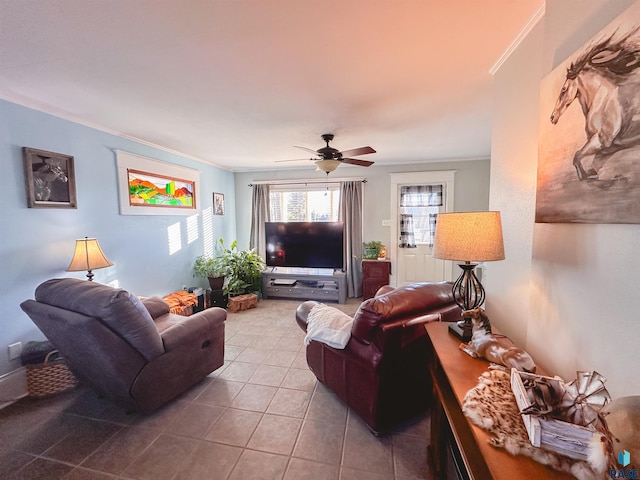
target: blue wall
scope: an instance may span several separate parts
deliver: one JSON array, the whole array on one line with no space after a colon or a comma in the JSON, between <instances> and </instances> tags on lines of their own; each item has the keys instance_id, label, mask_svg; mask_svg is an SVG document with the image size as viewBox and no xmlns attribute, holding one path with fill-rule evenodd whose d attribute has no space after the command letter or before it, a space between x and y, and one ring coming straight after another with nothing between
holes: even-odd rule
<instances>
[{"instance_id":1,"label":"blue wall","mask_svg":"<svg viewBox=\"0 0 640 480\"><path fill-rule=\"evenodd\" d=\"M95 280L106 284L114 282L135 294L144 296L161 295L180 289L184 285L206 285L206 281L193 278L191 270L195 257L205 252L211 241L223 237L229 245L236 235L234 178L233 173L187 158L14 104L0 100L0 165L2 169L2 194L0 251L0 375L19 367L20 361L9 361L7 346L18 341L41 340L42 336L30 319L20 310L19 305L25 299L32 298L35 287L44 280L57 277L85 278L85 272L66 272L77 239L86 236L98 238L104 252L115 266L95 271ZM200 215L192 223L197 225L197 232L187 237L187 216L124 216L119 214L116 159L113 152L117 149L200 171ZM22 153L23 146L74 156L78 209L27 208ZM225 194L225 216L211 216L212 191ZM181 234L181 248L170 255L167 230L178 230Z\"/></svg>"}]
</instances>

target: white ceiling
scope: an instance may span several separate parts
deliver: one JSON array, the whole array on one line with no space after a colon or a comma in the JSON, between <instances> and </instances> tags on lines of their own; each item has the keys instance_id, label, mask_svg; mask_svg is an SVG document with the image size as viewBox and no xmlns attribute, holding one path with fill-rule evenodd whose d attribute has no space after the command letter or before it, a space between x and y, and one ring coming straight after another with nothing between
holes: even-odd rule
<instances>
[{"instance_id":1,"label":"white ceiling","mask_svg":"<svg viewBox=\"0 0 640 480\"><path fill-rule=\"evenodd\" d=\"M370 145L378 152L361 158L383 164L488 157L491 149L491 69L541 8L544 0L18 0L0 0L0 97L94 127L131 137L235 171L314 166L309 162L273 163L278 160L308 157L294 144L315 149L324 146L321 133L336 133L332 146L341 150Z\"/></svg>"}]
</instances>

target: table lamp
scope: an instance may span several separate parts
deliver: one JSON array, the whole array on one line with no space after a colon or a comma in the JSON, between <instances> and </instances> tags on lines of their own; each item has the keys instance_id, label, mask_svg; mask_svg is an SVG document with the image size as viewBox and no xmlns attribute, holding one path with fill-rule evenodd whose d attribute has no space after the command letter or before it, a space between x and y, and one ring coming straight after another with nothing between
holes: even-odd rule
<instances>
[{"instance_id":1,"label":"table lamp","mask_svg":"<svg viewBox=\"0 0 640 480\"><path fill-rule=\"evenodd\" d=\"M87 276L89 281L92 281L94 276L91 270L108 267L114 265L106 258L96 238L86 238L76 240L76 244L74 254L70 264L66 271L88 271Z\"/></svg>"},{"instance_id":2,"label":"table lamp","mask_svg":"<svg viewBox=\"0 0 640 480\"><path fill-rule=\"evenodd\" d=\"M474 272L477 262L503 260L505 257L500 212L496 211L446 213L437 215L433 254L435 258L460 262L459 266L463 271L453 285L452 291L456 304L464 311L479 307L483 304L485 297L484 288ZM470 319L465 319L449 326L449 331L466 342L471 339L472 324Z\"/></svg>"}]
</instances>

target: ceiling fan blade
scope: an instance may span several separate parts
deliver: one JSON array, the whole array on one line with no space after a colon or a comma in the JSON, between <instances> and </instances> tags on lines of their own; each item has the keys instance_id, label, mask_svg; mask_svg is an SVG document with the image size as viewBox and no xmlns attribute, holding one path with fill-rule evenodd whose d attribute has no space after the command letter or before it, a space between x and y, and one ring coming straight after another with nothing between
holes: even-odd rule
<instances>
[{"instance_id":1,"label":"ceiling fan blade","mask_svg":"<svg viewBox=\"0 0 640 480\"><path fill-rule=\"evenodd\" d=\"M294 146L294 148L297 148L305 150L311 153L312 153L317 156L318 155L317 151L306 147L298 146Z\"/></svg>"},{"instance_id":2,"label":"ceiling fan blade","mask_svg":"<svg viewBox=\"0 0 640 480\"><path fill-rule=\"evenodd\" d=\"M372 147L368 146L364 147L343 151L341 152L343 156L355 156L367 154L376 153L376 152Z\"/></svg>"},{"instance_id":3,"label":"ceiling fan blade","mask_svg":"<svg viewBox=\"0 0 640 480\"><path fill-rule=\"evenodd\" d=\"M341 159L343 163L361 166L367 167L372 165L375 163L371 161L370 161L348 158L343 158Z\"/></svg>"},{"instance_id":4,"label":"ceiling fan blade","mask_svg":"<svg viewBox=\"0 0 640 480\"><path fill-rule=\"evenodd\" d=\"M281 160L277 160L273 161L276 163L285 162L290 162L309 161L316 161L321 159L319 158L306 158L302 159L293 159Z\"/></svg>"}]
</instances>

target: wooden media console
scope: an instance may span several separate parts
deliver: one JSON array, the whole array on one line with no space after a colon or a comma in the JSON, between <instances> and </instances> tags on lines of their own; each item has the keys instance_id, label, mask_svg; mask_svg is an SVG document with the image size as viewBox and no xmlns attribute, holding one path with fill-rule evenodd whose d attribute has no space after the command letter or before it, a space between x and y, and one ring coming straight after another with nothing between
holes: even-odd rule
<instances>
[{"instance_id":1,"label":"wooden media console","mask_svg":"<svg viewBox=\"0 0 640 480\"><path fill-rule=\"evenodd\" d=\"M333 301L341 304L346 303L347 289L346 274L341 271L330 269L284 267L268 267L262 274L262 292L264 298L276 297L306 300Z\"/></svg>"}]
</instances>

